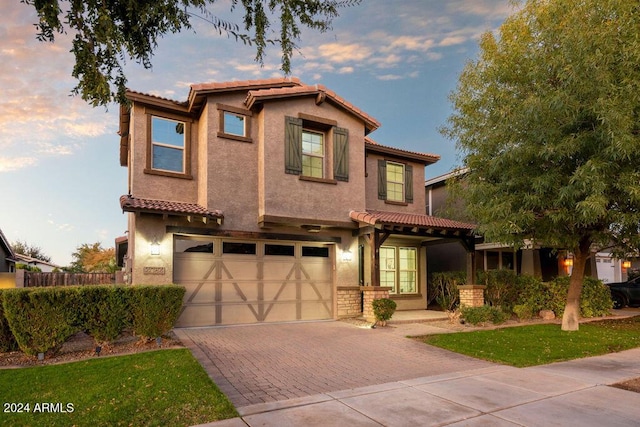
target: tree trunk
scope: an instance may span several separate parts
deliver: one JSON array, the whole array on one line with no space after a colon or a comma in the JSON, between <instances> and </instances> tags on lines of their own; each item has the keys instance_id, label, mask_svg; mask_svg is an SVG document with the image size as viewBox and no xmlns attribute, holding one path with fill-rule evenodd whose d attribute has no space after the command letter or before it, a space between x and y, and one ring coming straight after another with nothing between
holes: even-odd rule
<instances>
[{"instance_id":1,"label":"tree trunk","mask_svg":"<svg viewBox=\"0 0 640 427\"><path fill-rule=\"evenodd\" d=\"M586 263L590 254L590 250L591 242L589 238L585 237L580 240L578 249L574 252L573 265L573 269L570 278L567 300L562 320L562 325L561 329L564 331L576 331L579 329L580 309L580 298L582 290Z\"/></svg>"}]
</instances>

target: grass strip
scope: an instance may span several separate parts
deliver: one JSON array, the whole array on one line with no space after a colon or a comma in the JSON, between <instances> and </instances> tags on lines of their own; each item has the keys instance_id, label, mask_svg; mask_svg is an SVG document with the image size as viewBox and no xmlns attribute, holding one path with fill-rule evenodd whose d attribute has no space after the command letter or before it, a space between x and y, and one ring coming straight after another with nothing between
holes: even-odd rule
<instances>
[{"instance_id":1,"label":"grass strip","mask_svg":"<svg viewBox=\"0 0 640 427\"><path fill-rule=\"evenodd\" d=\"M626 319L597 321L581 324L578 331L570 332L562 331L559 324L550 324L532 325L468 332L426 336L417 338L428 344L477 358L518 367L532 366L605 354L640 347L640 316Z\"/></svg>"},{"instance_id":2,"label":"grass strip","mask_svg":"<svg viewBox=\"0 0 640 427\"><path fill-rule=\"evenodd\" d=\"M163 350L63 364L17 369L0 370L0 400L2 404L0 420L0 426L166 426L189 426L238 416L234 407L212 381L187 349ZM23 411L29 403L29 412ZM21 404L23 412L18 413Z\"/></svg>"}]
</instances>

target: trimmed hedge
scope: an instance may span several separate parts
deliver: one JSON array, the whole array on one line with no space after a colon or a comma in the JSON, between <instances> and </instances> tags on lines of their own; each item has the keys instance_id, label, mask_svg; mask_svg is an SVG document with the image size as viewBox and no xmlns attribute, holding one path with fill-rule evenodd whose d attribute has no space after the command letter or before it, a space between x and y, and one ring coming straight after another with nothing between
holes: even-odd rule
<instances>
[{"instance_id":1,"label":"trimmed hedge","mask_svg":"<svg viewBox=\"0 0 640 427\"><path fill-rule=\"evenodd\" d=\"M133 332L143 338L151 338L160 336L164 333L168 332L174 325L180 313L185 292L185 288L180 286L134 286L130 289L135 289L131 296L131 300L133 327Z\"/></svg>"},{"instance_id":2,"label":"trimmed hedge","mask_svg":"<svg viewBox=\"0 0 640 427\"><path fill-rule=\"evenodd\" d=\"M99 343L109 342L118 337L124 330L133 328L134 333L144 338L160 336L172 328L180 312L185 291L184 287L174 285L152 286L122 286L98 285L96 286L33 288L4 290L0 295L5 316L0 316L0 345L11 342L11 337L5 337L2 327L5 321L20 349L27 354L32 355L49 351L55 352L67 339L76 333L84 330Z\"/></svg>"},{"instance_id":3,"label":"trimmed hedge","mask_svg":"<svg viewBox=\"0 0 640 427\"><path fill-rule=\"evenodd\" d=\"M18 346L4 314L3 301L3 294L4 290L0 290L0 352L7 352L16 350Z\"/></svg>"},{"instance_id":4,"label":"trimmed hedge","mask_svg":"<svg viewBox=\"0 0 640 427\"><path fill-rule=\"evenodd\" d=\"M51 350L55 351L70 337L81 330L78 313L79 302L77 292L73 289L53 287L54 288L32 288L14 289L4 292L3 297L4 313L13 334L21 350L26 354L33 355Z\"/></svg>"},{"instance_id":5,"label":"trimmed hedge","mask_svg":"<svg viewBox=\"0 0 640 427\"><path fill-rule=\"evenodd\" d=\"M131 325L131 319L130 306L129 302L131 295L130 287L120 286L84 286L77 289L81 300L84 304L84 309L82 315L82 323L87 334L93 337L97 344L107 343L116 339L125 329Z\"/></svg>"}]
</instances>

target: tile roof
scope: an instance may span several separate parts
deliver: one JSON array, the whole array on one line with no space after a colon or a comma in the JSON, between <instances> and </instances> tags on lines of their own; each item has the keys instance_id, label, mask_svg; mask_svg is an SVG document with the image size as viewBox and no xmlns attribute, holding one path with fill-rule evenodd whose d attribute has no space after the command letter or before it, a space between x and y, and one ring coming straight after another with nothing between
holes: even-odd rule
<instances>
[{"instance_id":1,"label":"tile roof","mask_svg":"<svg viewBox=\"0 0 640 427\"><path fill-rule=\"evenodd\" d=\"M440 156L435 154L423 153L401 149L380 144L367 137L365 139L365 149L374 152L408 158L422 162L426 164L431 164L440 160Z\"/></svg>"},{"instance_id":2,"label":"tile roof","mask_svg":"<svg viewBox=\"0 0 640 427\"><path fill-rule=\"evenodd\" d=\"M248 80L221 82L215 82L196 84L191 85L191 90L195 92L210 91L223 91L249 89L255 87L280 86L295 86L301 84L299 79L295 77L281 77L279 78Z\"/></svg>"},{"instance_id":3,"label":"tile roof","mask_svg":"<svg viewBox=\"0 0 640 427\"><path fill-rule=\"evenodd\" d=\"M448 219L421 214L415 214L399 212L394 212L370 210L364 211L350 211L350 217L352 220L371 225L395 225L419 227L423 227L452 230L460 230L471 231L477 227L473 224L465 223Z\"/></svg>"},{"instance_id":4,"label":"tile roof","mask_svg":"<svg viewBox=\"0 0 640 427\"><path fill-rule=\"evenodd\" d=\"M205 217L213 219L223 219L224 216L221 210L209 210L197 204L159 200L136 198L130 195L122 195L120 199L121 208L127 212L141 212L163 214L170 214L184 216L192 215Z\"/></svg>"},{"instance_id":5,"label":"tile roof","mask_svg":"<svg viewBox=\"0 0 640 427\"><path fill-rule=\"evenodd\" d=\"M256 103L271 99L280 99L290 97L312 95L317 95L316 103L321 104L326 98L338 106L350 112L364 121L369 132L370 132L380 127L380 122L344 99L329 89L322 85L301 85L294 87L273 88L254 90L250 90L245 101L245 105L250 108Z\"/></svg>"}]
</instances>

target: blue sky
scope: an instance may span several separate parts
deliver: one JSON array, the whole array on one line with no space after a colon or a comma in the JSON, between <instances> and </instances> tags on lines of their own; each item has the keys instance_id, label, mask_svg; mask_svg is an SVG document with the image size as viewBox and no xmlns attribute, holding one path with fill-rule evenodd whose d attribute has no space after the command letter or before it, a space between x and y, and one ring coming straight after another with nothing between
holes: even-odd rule
<instances>
[{"instance_id":1,"label":"blue sky","mask_svg":"<svg viewBox=\"0 0 640 427\"><path fill-rule=\"evenodd\" d=\"M126 219L119 206L119 196L126 192L126 170L118 164L118 107L93 108L69 93L76 83L71 77L73 58L69 52L71 36L62 35L52 44L36 42L34 25L37 21L34 9L15 0L0 4L0 91L0 188L1 192L0 227L10 241L22 240L39 247L59 265L69 265L75 248L84 243L101 242L104 247L112 247L115 237L125 235ZM292 64L292 75L309 84L323 84L380 121L383 125L370 136L379 143L409 150L440 155L442 160L426 169L426 179L445 173L459 163L454 143L441 136L437 129L444 124L451 111L448 95L455 88L459 74L467 61L476 58L479 35L487 31L495 31L513 9L508 0L364 0L360 6L343 9L329 33L304 32ZM206 23L194 20L195 30L167 36L159 41L151 71L130 62L127 67L130 88L182 101L186 99L191 83L267 78L280 76L280 52L269 49L263 67L254 62L255 49L221 36ZM218 0L210 11L228 17L228 0ZM240 23L239 14L233 20Z\"/></svg>"}]
</instances>

